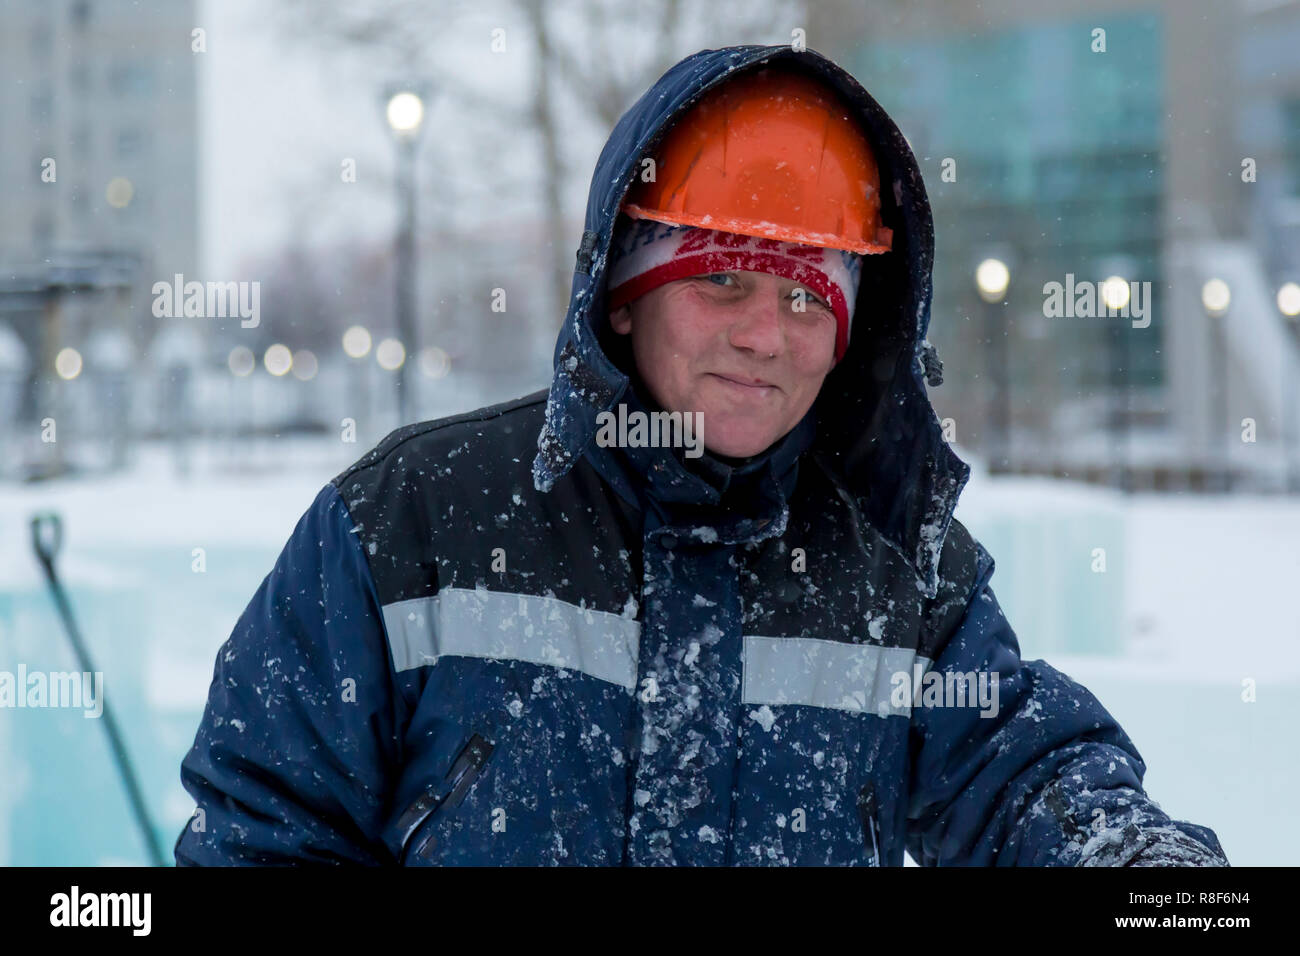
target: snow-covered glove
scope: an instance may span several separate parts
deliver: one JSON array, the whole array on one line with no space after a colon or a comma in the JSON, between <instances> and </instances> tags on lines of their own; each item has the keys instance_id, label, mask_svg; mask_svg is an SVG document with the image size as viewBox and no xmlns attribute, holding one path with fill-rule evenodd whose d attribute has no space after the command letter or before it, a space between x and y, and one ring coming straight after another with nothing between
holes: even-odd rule
<instances>
[{"instance_id":1,"label":"snow-covered glove","mask_svg":"<svg viewBox=\"0 0 1300 956\"><path fill-rule=\"evenodd\" d=\"M1191 867L1230 866L1226 856L1202 843L1175 827L1152 827L1141 829L1131 823L1123 829L1108 829L1096 834L1083 849L1081 866L1132 867L1158 867L1162 866Z\"/></svg>"},{"instance_id":2,"label":"snow-covered glove","mask_svg":"<svg viewBox=\"0 0 1300 956\"><path fill-rule=\"evenodd\" d=\"M1226 857L1176 829L1170 829L1151 841L1126 865L1147 867L1164 866L1226 867L1230 865Z\"/></svg>"}]
</instances>

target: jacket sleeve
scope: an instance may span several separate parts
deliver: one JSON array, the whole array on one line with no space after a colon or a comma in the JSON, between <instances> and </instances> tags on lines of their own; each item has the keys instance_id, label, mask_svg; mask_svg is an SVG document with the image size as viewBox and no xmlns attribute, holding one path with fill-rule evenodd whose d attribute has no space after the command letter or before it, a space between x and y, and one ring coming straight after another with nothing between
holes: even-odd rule
<instances>
[{"instance_id":1,"label":"jacket sleeve","mask_svg":"<svg viewBox=\"0 0 1300 956\"><path fill-rule=\"evenodd\" d=\"M918 706L912 710L910 791L907 814L907 847L919 865L1036 866L1229 865L1216 836L1207 828L1170 819L1141 789L1146 765L1126 733L1088 690L1041 660L1022 662L1016 637L989 585L995 562L955 521L952 526L968 545L953 550L965 556L966 572L953 576L975 584L953 592L931 669L942 676L986 672L997 677L996 707Z\"/></svg>"},{"instance_id":2,"label":"jacket sleeve","mask_svg":"<svg viewBox=\"0 0 1300 956\"><path fill-rule=\"evenodd\" d=\"M379 839L397 759L400 695L394 693L385 630L373 581L344 502L331 483L319 493L219 651L204 713L194 743L181 765L182 782L198 806L177 840L173 852L178 865L345 863L374 864L391 862Z\"/></svg>"}]
</instances>

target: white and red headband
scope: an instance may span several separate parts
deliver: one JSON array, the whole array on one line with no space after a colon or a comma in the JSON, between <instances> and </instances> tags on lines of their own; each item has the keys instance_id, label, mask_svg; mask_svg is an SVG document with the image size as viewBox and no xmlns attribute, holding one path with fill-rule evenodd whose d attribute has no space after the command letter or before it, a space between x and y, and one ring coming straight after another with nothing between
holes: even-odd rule
<instances>
[{"instance_id":1,"label":"white and red headband","mask_svg":"<svg viewBox=\"0 0 1300 956\"><path fill-rule=\"evenodd\" d=\"M830 306L837 320L835 356L837 363L846 352L861 273L861 256L847 251L683 225L667 224L647 219L637 219L616 230L608 261L608 308L612 311L670 281L717 272L750 271L769 273L796 281L824 299Z\"/></svg>"}]
</instances>

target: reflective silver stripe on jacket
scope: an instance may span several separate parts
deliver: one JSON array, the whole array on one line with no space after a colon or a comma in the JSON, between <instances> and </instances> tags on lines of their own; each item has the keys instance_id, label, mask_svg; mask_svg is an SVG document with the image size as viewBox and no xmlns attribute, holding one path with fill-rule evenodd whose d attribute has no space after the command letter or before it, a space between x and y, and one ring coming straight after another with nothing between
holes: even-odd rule
<instances>
[{"instance_id":1,"label":"reflective silver stripe on jacket","mask_svg":"<svg viewBox=\"0 0 1300 956\"><path fill-rule=\"evenodd\" d=\"M816 638L744 635L744 657L743 702L748 705L803 705L875 714L879 716L910 715L912 694L918 664L921 674L930 667L930 660L917 655L914 649L882 647L870 644L853 644ZM897 704L893 702L895 674L906 674L907 682Z\"/></svg>"},{"instance_id":2,"label":"reflective silver stripe on jacket","mask_svg":"<svg viewBox=\"0 0 1300 956\"><path fill-rule=\"evenodd\" d=\"M399 672L433 664L446 656L523 661L577 671L628 689L637 686L640 623L612 613L582 608L556 598L479 589L445 588L437 595L396 602L382 608L395 669ZM901 707L891 702L894 674L903 672L912 680L916 663L927 670L931 663L911 650L809 638L744 635L742 700L745 705L804 705L889 716L910 714L910 688Z\"/></svg>"},{"instance_id":3,"label":"reflective silver stripe on jacket","mask_svg":"<svg viewBox=\"0 0 1300 956\"><path fill-rule=\"evenodd\" d=\"M444 588L435 596L411 599L382 607L395 669L399 672L435 663L439 657L450 656L518 660L578 671L629 689L635 687L639 644L639 623L615 614L580 607L555 598L478 589Z\"/></svg>"}]
</instances>

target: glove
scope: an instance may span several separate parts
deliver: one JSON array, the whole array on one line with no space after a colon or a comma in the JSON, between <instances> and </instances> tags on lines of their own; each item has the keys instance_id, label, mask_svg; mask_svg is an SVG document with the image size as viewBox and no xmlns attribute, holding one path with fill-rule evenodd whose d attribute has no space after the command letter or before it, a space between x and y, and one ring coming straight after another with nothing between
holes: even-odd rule
<instances>
[{"instance_id":1,"label":"glove","mask_svg":"<svg viewBox=\"0 0 1300 956\"><path fill-rule=\"evenodd\" d=\"M1225 856L1196 840L1176 827L1159 826L1142 829L1130 823L1122 829L1105 830L1093 837L1085 847L1079 866L1106 867L1158 867L1163 866L1190 867L1231 866Z\"/></svg>"},{"instance_id":2,"label":"glove","mask_svg":"<svg viewBox=\"0 0 1300 956\"><path fill-rule=\"evenodd\" d=\"M1160 828L1160 831L1152 830L1144 831L1153 837L1125 866L1140 867L1172 866L1177 867L1225 867L1230 865L1225 856L1214 851L1179 830L1172 828Z\"/></svg>"}]
</instances>

